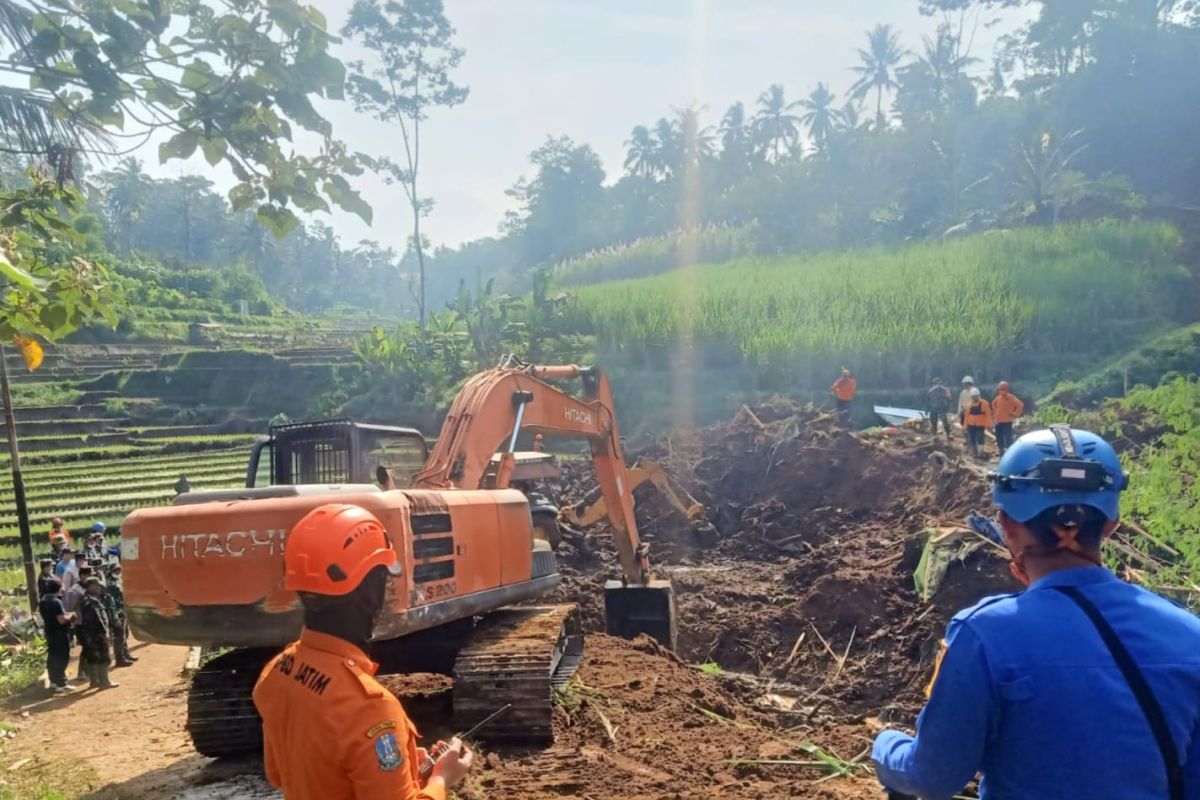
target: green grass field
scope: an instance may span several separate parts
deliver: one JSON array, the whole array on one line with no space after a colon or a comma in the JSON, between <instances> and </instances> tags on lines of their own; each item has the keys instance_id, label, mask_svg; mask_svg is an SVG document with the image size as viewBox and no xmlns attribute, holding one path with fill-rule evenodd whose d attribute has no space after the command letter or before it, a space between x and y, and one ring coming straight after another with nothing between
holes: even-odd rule
<instances>
[{"instance_id":1,"label":"green grass field","mask_svg":"<svg viewBox=\"0 0 1200 800\"><path fill-rule=\"evenodd\" d=\"M941 364L986 358L1111 353L1164 328L1190 283L1189 273L1175 262L1178 232L1163 224L1105 222L991 233L942 243L919 244L896 250L875 249L740 260L681 269L657 276L575 287L574 322L619 346L732 343L749 360L793 364L802 360L854 364L860 368L919 356Z\"/></svg>"}]
</instances>

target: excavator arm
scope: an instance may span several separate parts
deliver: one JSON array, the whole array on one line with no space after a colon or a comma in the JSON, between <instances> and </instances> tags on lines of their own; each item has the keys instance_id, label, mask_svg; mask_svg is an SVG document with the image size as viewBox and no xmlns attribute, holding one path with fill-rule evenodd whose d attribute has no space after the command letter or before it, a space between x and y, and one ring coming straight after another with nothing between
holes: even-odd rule
<instances>
[{"instance_id":1,"label":"excavator arm","mask_svg":"<svg viewBox=\"0 0 1200 800\"><path fill-rule=\"evenodd\" d=\"M424 467L413 479L418 488L479 488L494 454L501 449L502 456L495 480L495 488L507 488L512 473L518 433L523 429L548 435L582 438L589 442L614 541L626 583L648 585L651 579L646 547L639 539L633 510L632 487L625 468L610 386L604 373L596 367L564 366L530 366L523 368L498 368L482 372L470 379L452 405L435 446ZM565 378L582 378L583 396L578 399L544 381Z\"/></svg>"},{"instance_id":2,"label":"excavator arm","mask_svg":"<svg viewBox=\"0 0 1200 800\"><path fill-rule=\"evenodd\" d=\"M655 486L673 508L690 521L702 520L706 513L704 506L697 501L658 463L649 459L639 458L626 472L630 490L635 491L640 486L648 482ZM572 526L582 528L590 527L608 515L607 501L598 487L573 506L563 509L562 518Z\"/></svg>"}]
</instances>

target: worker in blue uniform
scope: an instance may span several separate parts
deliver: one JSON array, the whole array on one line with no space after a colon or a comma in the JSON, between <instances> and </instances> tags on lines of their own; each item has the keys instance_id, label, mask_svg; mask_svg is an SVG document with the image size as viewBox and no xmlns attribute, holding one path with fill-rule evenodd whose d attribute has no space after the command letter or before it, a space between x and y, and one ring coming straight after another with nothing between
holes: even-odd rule
<instances>
[{"instance_id":1,"label":"worker in blue uniform","mask_svg":"<svg viewBox=\"0 0 1200 800\"><path fill-rule=\"evenodd\" d=\"M1100 544L1118 525L1120 493L1127 483L1116 453L1101 437L1089 432L1056 426L1022 436L1006 453L990 478L1013 574L1028 587L1019 594L991 597L956 615L950 622L915 737L891 729L878 734L872 753L877 775L893 797L950 798L980 772L983 800L1193 800L1200 798L1200 618L1147 590L1123 582L1101 564Z\"/></svg>"}]
</instances>

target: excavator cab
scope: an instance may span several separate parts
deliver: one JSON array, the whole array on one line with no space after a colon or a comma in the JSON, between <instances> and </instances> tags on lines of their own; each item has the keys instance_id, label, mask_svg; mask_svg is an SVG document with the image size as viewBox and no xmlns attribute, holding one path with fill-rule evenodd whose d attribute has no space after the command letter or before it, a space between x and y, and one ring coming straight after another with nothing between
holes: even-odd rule
<instances>
[{"instance_id":1,"label":"excavator cab","mask_svg":"<svg viewBox=\"0 0 1200 800\"><path fill-rule=\"evenodd\" d=\"M247 469L246 484L248 488L285 485L340 484L369 484L376 480L381 468L390 476L396 489L411 486L413 475L422 468L428 455L428 446L422 434L415 429L355 422L347 419L328 419L271 426L270 436L254 444Z\"/></svg>"}]
</instances>

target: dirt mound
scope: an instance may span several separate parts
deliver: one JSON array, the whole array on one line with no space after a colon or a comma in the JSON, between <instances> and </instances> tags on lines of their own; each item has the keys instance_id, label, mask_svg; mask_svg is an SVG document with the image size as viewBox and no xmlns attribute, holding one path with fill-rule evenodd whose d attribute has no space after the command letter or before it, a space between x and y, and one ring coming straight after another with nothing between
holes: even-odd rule
<instances>
[{"instance_id":1,"label":"dirt mound","mask_svg":"<svg viewBox=\"0 0 1200 800\"><path fill-rule=\"evenodd\" d=\"M779 732L773 718L741 699L728 678L707 675L685 664L645 637L630 642L599 635L587 639L584 665L560 698L554 721L555 743L551 750L487 756L485 769L458 793L466 800L494 797L568 797L629 799L640 798L690 798L703 796L841 798L878 797L878 786L866 774L828 787L814 787L808 778L820 778L823 772L811 767L746 763L767 760L816 761L806 736ZM836 755L849 760L859 755L869 742L865 728L823 731L823 737L847 749Z\"/></svg>"},{"instance_id":2,"label":"dirt mound","mask_svg":"<svg viewBox=\"0 0 1200 800\"><path fill-rule=\"evenodd\" d=\"M1015 589L1003 560L988 549L952 566L932 604L920 604L912 582L925 530L936 525L959 524L970 510L989 508L982 468L962 458L959 445L911 431L885 430L866 433L842 431L831 416L779 400L763 408L745 409L730 423L637 444L629 456L657 459L703 504L720 533L716 547L702 548L692 526L650 486L635 492L639 530L650 544L652 563L674 581L679 607L679 654L689 662L710 662L772 682L798 699L797 713L807 722L832 722L897 711L907 713L918 707L934 651L951 614L984 596ZM601 582L617 573L601 527L595 556L564 548L562 598L584 603L586 620L597 630L602 623ZM595 485L589 464L570 464L558 492L564 500L578 499Z\"/></svg>"}]
</instances>

